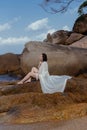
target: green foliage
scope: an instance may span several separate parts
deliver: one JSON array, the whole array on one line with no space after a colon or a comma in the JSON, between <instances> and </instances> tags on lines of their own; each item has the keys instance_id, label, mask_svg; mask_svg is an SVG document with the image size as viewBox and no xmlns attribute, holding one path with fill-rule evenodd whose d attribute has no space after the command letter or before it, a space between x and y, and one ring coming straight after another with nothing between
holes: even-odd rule
<instances>
[{"instance_id":1,"label":"green foliage","mask_svg":"<svg viewBox=\"0 0 87 130\"><path fill-rule=\"evenodd\" d=\"M85 14L84 13L83 9L87 7L87 0L83 2L80 6L78 10L79 15Z\"/></svg>"},{"instance_id":2,"label":"green foliage","mask_svg":"<svg viewBox=\"0 0 87 130\"><path fill-rule=\"evenodd\" d=\"M75 2L75 0L43 0L43 3L39 5L47 12L50 13L55 13L53 14L57 13L62 12L60 13L66 12L69 7L71 4L71 3ZM79 15L85 14L84 13L84 9L86 9L87 7L87 0L83 0L83 3L79 6L78 11ZM81 2L81 0L76 0L76 3L77 2ZM56 6L53 6L54 5Z\"/></svg>"},{"instance_id":3,"label":"green foliage","mask_svg":"<svg viewBox=\"0 0 87 130\"><path fill-rule=\"evenodd\" d=\"M83 16L86 16L87 18L87 14L83 14L79 16L76 21L77 22L81 21L85 21L85 17Z\"/></svg>"}]
</instances>

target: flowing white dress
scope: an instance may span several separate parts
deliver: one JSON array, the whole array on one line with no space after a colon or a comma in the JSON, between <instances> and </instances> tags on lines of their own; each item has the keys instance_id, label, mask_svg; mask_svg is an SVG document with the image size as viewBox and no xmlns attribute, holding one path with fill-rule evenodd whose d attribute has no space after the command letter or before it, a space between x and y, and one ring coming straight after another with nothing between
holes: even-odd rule
<instances>
[{"instance_id":1,"label":"flowing white dress","mask_svg":"<svg viewBox=\"0 0 87 130\"><path fill-rule=\"evenodd\" d=\"M60 92L64 92L64 91L66 84L67 80L73 77L65 75L60 76L54 75L50 75L48 71L48 63L46 62L42 62L41 66L39 68L38 77L40 81L41 87L43 93L51 93Z\"/></svg>"}]
</instances>

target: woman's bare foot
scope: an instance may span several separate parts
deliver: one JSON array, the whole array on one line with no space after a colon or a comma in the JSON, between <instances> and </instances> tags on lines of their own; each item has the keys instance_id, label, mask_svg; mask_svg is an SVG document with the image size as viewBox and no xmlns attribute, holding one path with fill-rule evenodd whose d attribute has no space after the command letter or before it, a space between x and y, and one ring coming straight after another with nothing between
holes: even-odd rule
<instances>
[{"instance_id":1,"label":"woman's bare foot","mask_svg":"<svg viewBox=\"0 0 87 130\"><path fill-rule=\"evenodd\" d=\"M26 81L24 82L26 83L30 83L31 82L31 78Z\"/></svg>"},{"instance_id":2,"label":"woman's bare foot","mask_svg":"<svg viewBox=\"0 0 87 130\"><path fill-rule=\"evenodd\" d=\"M20 85L18 84L23 84L23 81L20 81L16 84Z\"/></svg>"}]
</instances>

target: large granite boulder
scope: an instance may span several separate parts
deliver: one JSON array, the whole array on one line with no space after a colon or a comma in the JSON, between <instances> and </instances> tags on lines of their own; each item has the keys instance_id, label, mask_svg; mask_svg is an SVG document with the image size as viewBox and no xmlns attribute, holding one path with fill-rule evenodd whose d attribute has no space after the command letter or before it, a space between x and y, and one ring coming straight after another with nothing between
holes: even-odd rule
<instances>
[{"instance_id":1,"label":"large granite boulder","mask_svg":"<svg viewBox=\"0 0 87 130\"><path fill-rule=\"evenodd\" d=\"M87 49L83 49L71 47L60 45L62 46L60 46L56 44L52 44L45 42L30 42L25 45L25 48L22 54L21 59L21 67L25 73L28 73L31 69L33 66L37 67L39 61L39 57L43 52L46 53L47 53L48 57L49 70L50 74L65 75L63 74L72 75L77 75L86 71L87 69Z\"/></svg>"},{"instance_id":2,"label":"large granite boulder","mask_svg":"<svg viewBox=\"0 0 87 130\"><path fill-rule=\"evenodd\" d=\"M85 38L85 35L78 33L66 31L60 30L61 31L57 31L52 34L48 33L47 35L47 39L46 39L43 41L48 43L49 42L52 44L65 45L71 45L77 41L79 42L79 40L83 38L84 36ZM84 48L85 48L85 47L84 46Z\"/></svg>"},{"instance_id":3,"label":"large granite boulder","mask_svg":"<svg viewBox=\"0 0 87 130\"><path fill-rule=\"evenodd\" d=\"M78 41L77 41L70 45L72 47L83 48L87 48L87 36L86 36L82 38Z\"/></svg>"},{"instance_id":4,"label":"large granite boulder","mask_svg":"<svg viewBox=\"0 0 87 130\"><path fill-rule=\"evenodd\" d=\"M55 32L51 35L49 32L47 35L47 39L44 40L47 42L49 42L55 44L61 44L65 45L65 42L69 36L70 36L71 32L62 30L60 30Z\"/></svg>"},{"instance_id":5,"label":"large granite boulder","mask_svg":"<svg viewBox=\"0 0 87 130\"><path fill-rule=\"evenodd\" d=\"M71 45L75 42L77 41L80 42L78 41L84 37L84 35L77 33L73 33L75 32L71 33L71 34L65 42L66 45Z\"/></svg>"},{"instance_id":6,"label":"large granite boulder","mask_svg":"<svg viewBox=\"0 0 87 130\"><path fill-rule=\"evenodd\" d=\"M78 18L77 19L75 22L74 27L73 25L73 30L74 32L83 34L87 35L87 14L84 14L82 15Z\"/></svg>"},{"instance_id":7,"label":"large granite boulder","mask_svg":"<svg viewBox=\"0 0 87 130\"><path fill-rule=\"evenodd\" d=\"M8 53L6 54L0 55L0 74L8 74L6 73L11 74L20 74L22 72L20 66L20 57L19 59L20 55L12 54L13 53Z\"/></svg>"}]
</instances>

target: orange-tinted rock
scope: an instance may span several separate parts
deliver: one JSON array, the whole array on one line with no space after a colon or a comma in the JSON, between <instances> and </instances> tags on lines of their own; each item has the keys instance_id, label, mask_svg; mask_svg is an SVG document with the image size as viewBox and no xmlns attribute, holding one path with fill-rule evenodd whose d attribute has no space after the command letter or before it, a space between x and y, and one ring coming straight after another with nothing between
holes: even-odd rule
<instances>
[{"instance_id":1,"label":"orange-tinted rock","mask_svg":"<svg viewBox=\"0 0 87 130\"><path fill-rule=\"evenodd\" d=\"M8 54L0 55L0 74L4 74L11 73L16 74L20 74L21 72L20 64L19 55L14 54L10 53L6 53Z\"/></svg>"},{"instance_id":2,"label":"orange-tinted rock","mask_svg":"<svg viewBox=\"0 0 87 130\"><path fill-rule=\"evenodd\" d=\"M32 123L39 122L50 121L54 122L52 121L58 121L63 120L72 119L80 117L85 116L87 115L86 111L87 107L87 103L84 103L80 104L74 104L66 105L62 107L58 106L53 108L53 107L48 108L50 109L45 108L41 108L37 106L31 107L30 109L30 106L28 104L16 107L17 108L12 108L7 114L6 116L8 120L3 121L5 122L14 123L21 123L19 124L28 123Z\"/></svg>"},{"instance_id":3,"label":"orange-tinted rock","mask_svg":"<svg viewBox=\"0 0 87 130\"><path fill-rule=\"evenodd\" d=\"M71 119L74 118L84 116L87 114L86 109L87 111L87 80L84 78L73 78L69 80L68 80L66 85L65 92L63 93L45 94L42 93L41 90L40 86L39 81L34 82L21 85L10 85L6 86L2 84L2 89L0 86L0 92L2 95L0 98L0 112L2 116L0 116L0 122L6 123L4 122L15 123L28 123L40 121L57 120ZM4 113L6 114L3 114Z\"/></svg>"},{"instance_id":4,"label":"orange-tinted rock","mask_svg":"<svg viewBox=\"0 0 87 130\"><path fill-rule=\"evenodd\" d=\"M0 87L0 96L4 95L8 95L17 94L31 92L43 92L41 91L40 82L38 81L34 82L36 81L29 83L28 83L21 85L11 85L7 84L9 85L4 85L4 88L2 84L2 87ZM1 86L1 85L0 84L0 86Z\"/></svg>"},{"instance_id":5,"label":"orange-tinted rock","mask_svg":"<svg viewBox=\"0 0 87 130\"><path fill-rule=\"evenodd\" d=\"M82 79L82 80L78 78L73 78L69 80L68 81L65 89L65 93L63 94L64 93L47 94L43 94L41 90L41 87L38 81L31 83L21 85L13 86L8 86L0 89L0 93L2 94L2 97L0 97L0 111L5 109L9 107L8 106L9 104L11 108L13 105L11 104L16 104L14 105L25 103L25 100L31 104L31 106L34 105L38 105L43 107L47 107L52 105L55 106L60 104L64 104L79 102L77 103L82 102L83 102L83 99L85 103L87 100L87 93L86 95L87 87L87 83L86 79ZM17 99L18 97L18 101ZM16 102L13 102L14 101Z\"/></svg>"}]
</instances>

